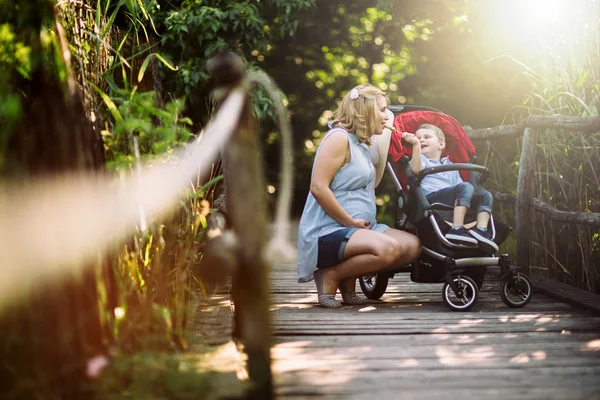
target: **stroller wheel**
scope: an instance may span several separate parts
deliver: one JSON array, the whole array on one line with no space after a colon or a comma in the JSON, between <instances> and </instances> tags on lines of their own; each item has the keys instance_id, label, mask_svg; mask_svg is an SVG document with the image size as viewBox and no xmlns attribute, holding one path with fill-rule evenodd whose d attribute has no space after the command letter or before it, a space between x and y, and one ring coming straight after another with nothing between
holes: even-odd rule
<instances>
[{"instance_id":1,"label":"stroller wheel","mask_svg":"<svg viewBox=\"0 0 600 400\"><path fill-rule=\"evenodd\" d=\"M525 275L521 273L515 273L504 280L501 285L500 294L501 299L508 307L515 308L520 308L526 305L532 299L532 285L530 279Z\"/></svg>"},{"instance_id":2,"label":"stroller wheel","mask_svg":"<svg viewBox=\"0 0 600 400\"><path fill-rule=\"evenodd\" d=\"M359 279L360 286L363 293L368 299L377 300L381 298L385 292L387 288L390 275L385 273L374 273L361 276Z\"/></svg>"},{"instance_id":3,"label":"stroller wheel","mask_svg":"<svg viewBox=\"0 0 600 400\"><path fill-rule=\"evenodd\" d=\"M445 283L443 287L442 294L444 303L453 311L467 311L477 302L478 296L478 291L477 284L469 276L462 275L454 278L454 281L458 287L458 293L455 293L450 284Z\"/></svg>"}]
</instances>

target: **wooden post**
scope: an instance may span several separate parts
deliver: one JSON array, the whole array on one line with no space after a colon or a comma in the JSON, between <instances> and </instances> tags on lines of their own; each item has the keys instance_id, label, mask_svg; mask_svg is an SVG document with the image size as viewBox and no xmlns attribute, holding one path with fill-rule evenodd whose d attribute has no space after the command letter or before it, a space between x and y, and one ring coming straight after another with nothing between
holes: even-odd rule
<instances>
[{"instance_id":1,"label":"wooden post","mask_svg":"<svg viewBox=\"0 0 600 400\"><path fill-rule=\"evenodd\" d=\"M530 227L531 223L530 214L531 210L530 203L532 196L532 190L535 173L535 161L536 147L538 131L531 128L526 128L524 132L521 157L520 159L515 207L516 231L516 264L522 267L524 273L529 274L529 255Z\"/></svg>"},{"instance_id":2,"label":"wooden post","mask_svg":"<svg viewBox=\"0 0 600 400\"><path fill-rule=\"evenodd\" d=\"M230 143L225 146L223 157L227 211L231 227L237 238L237 270L233 279L232 292L236 317L236 332L243 345L248 358L247 364L248 372L252 385L247 397L251 399L273 399L270 351L271 345L271 326L269 306L269 267L263 257L263 250L266 244L266 211L265 186L262 167L257 140L256 122L251 113L251 104L248 96L245 107L240 116L237 130L233 133ZM245 84L244 68L240 58L230 53L224 53L213 58L208 65L209 72L217 87L215 93L226 96L226 89Z\"/></svg>"}]
</instances>

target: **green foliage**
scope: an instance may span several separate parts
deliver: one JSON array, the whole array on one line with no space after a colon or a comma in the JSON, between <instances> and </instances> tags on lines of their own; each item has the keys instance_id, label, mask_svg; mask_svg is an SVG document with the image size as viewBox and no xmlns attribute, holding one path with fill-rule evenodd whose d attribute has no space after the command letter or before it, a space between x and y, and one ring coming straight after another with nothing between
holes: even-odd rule
<instances>
[{"instance_id":1,"label":"green foliage","mask_svg":"<svg viewBox=\"0 0 600 400\"><path fill-rule=\"evenodd\" d=\"M22 104L28 94L28 90L33 73L42 69L61 82L65 82L66 72L65 66L60 52L57 38L51 27L54 22L50 3L45 1L35 2L24 2L2 1L0 5L0 14L3 18L0 22L0 167L2 167L7 144L12 136L14 128L22 115Z\"/></svg>"},{"instance_id":2,"label":"green foliage","mask_svg":"<svg viewBox=\"0 0 600 400\"><path fill-rule=\"evenodd\" d=\"M181 68L176 75L167 76L166 85L177 96L185 96L189 101L190 106L188 112L195 120L204 119L211 110L206 107L209 88L209 78L205 69L206 61L217 53L227 50L234 51L248 61L250 68L258 68L270 48L270 42L276 37L289 37L297 30L302 12L314 6L315 0L296 0L290 1L274 0L263 2L247 0L234 2L222 0L201 1L184 0L178 3L166 3L157 16L162 33L161 40L163 51ZM258 106L260 110L273 110L259 101ZM265 99L262 95L256 94L255 100ZM262 111L256 111L256 115L262 115Z\"/></svg>"},{"instance_id":3,"label":"green foliage","mask_svg":"<svg viewBox=\"0 0 600 400\"><path fill-rule=\"evenodd\" d=\"M135 161L133 138L137 136L141 160L170 152L174 149L188 142L192 136L190 128L192 124L191 119L181 116L184 101L174 100L166 104L164 109L156 107L155 92L141 92L116 89L109 99L105 98L115 120L112 130L106 130L102 132L108 161L106 166L111 169L117 169L125 167L131 167Z\"/></svg>"},{"instance_id":4,"label":"green foliage","mask_svg":"<svg viewBox=\"0 0 600 400\"><path fill-rule=\"evenodd\" d=\"M197 369L196 360L162 352L142 352L130 356L117 359L104 371L102 379L89 386L99 398L109 400L141 399L150 400L168 399L183 400L202 398L213 398L210 393L214 390L215 374L201 374Z\"/></svg>"},{"instance_id":5,"label":"green foliage","mask_svg":"<svg viewBox=\"0 0 600 400\"><path fill-rule=\"evenodd\" d=\"M0 70L6 71L9 70L14 69L24 77L29 78L32 70L31 55L31 47L27 46L16 38L13 26L9 24L2 24L0 27Z\"/></svg>"},{"instance_id":6,"label":"green foliage","mask_svg":"<svg viewBox=\"0 0 600 400\"><path fill-rule=\"evenodd\" d=\"M463 29L463 23L454 24L455 17L460 19L464 12L463 1L382 1L366 0L344 1L319 1L316 8L305 18L293 40L278 38L274 40L261 65L287 95L291 112L298 169L306 172L296 174L295 212L300 212L308 190L312 157L337 102L349 89L359 83L369 82L387 91L390 104L414 103L424 98L432 81L436 80L439 72L421 75L421 70L425 69L430 58L450 48L432 49L431 44ZM275 145L266 148L267 165L274 166L279 162L278 149ZM274 174L268 178L274 183L277 178ZM431 97L438 100L440 93L436 92Z\"/></svg>"},{"instance_id":7,"label":"green foliage","mask_svg":"<svg viewBox=\"0 0 600 400\"><path fill-rule=\"evenodd\" d=\"M600 62L600 23L597 19L598 4L591 1L582 0L577 3L581 5L582 19L578 24L571 23L565 28L566 23L552 27L558 33L565 30L578 39L577 45L559 34L544 42L544 62L529 59L512 61L521 67L529 82L530 92L521 105L516 106L511 115L517 121L530 115L560 115L586 117L599 115L600 87L600 77L597 66ZM538 135L536 166L535 196L563 211L600 213L600 182L597 169L600 164L600 133L585 133L542 128ZM534 213L533 220L536 228L533 232L531 265L534 272L552 277L591 291L600 292L600 270L591 267L600 265L600 255L597 232L587 227L552 223L545 217ZM500 191L515 193L520 151L520 141L488 146L482 159L492 170L492 180ZM596 8L596 13L585 11L587 7Z\"/></svg>"}]
</instances>

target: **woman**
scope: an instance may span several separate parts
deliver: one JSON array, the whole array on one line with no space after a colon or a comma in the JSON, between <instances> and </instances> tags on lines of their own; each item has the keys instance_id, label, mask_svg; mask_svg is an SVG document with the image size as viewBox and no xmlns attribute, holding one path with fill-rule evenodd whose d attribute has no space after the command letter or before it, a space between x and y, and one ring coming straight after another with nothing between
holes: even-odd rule
<instances>
[{"instance_id":1,"label":"woman","mask_svg":"<svg viewBox=\"0 0 600 400\"><path fill-rule=\"evenodd\" d=\"M298 282L308 282L315 278L320 305L330 308L339 308L342 304L334 298L338 286L345 303L356 304L361 301L354 292L355 279L363 275L380 271L395 265L407 265L418 257L421 244L416 236L379 224L375 221L376 209L372 190L375 173L370 150L373 135L381 135L388 119L386 96L381 90L370 85L359 85L346 94L333 117L330 131L324 137L317 151L313 167L309 193L299 226L298 253Z\"/></svg>"}]
</instances>

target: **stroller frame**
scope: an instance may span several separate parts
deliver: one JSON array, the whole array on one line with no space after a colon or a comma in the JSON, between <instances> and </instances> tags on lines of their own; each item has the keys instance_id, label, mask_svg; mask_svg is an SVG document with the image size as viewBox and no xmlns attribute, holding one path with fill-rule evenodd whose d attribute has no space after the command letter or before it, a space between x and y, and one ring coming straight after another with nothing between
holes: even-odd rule
<instances>
[{"instance_id":1,"label":"stroller frame","mask_svg":"<svg viewBox=\"0 0 600 400\"><path fill-rule=\"evenodd\" d=\"M510 257L506 254L491 257L482 252L478 247L453 244L444 237L443 226L446 230L450 228L445 222L452 213L454 207L438 203L430 204L419 185L427 175L448 171L468 171L469 181L475 185L483 183L489 174L489 170L483 166L470 163L456 163L425 168L415 176L410 168L408 156L403 155L396 165L408 180L405 191L391 162L387 161L386 168L393 181L397 197L394 220L394 228L417 234L422 241L422 251L418 260L407 266L396 266L386 271L362 276L359 280L361 289L367 298L378 299L385 293L389 281L396 273L411 272L411 281L421 283L444 283L442 290L443 301L453 311L467 311L475 305L478 299L479 290L482 286L487 266L499 266L501 273L500 297L507 306L517 308L525 306L531 299L533 290L530 279L522 272L520 266L512 265ZM442 112L428 107L412 106L390 106L389 109L396 114L413 111ZM496 239L496 224L492 215L488 226L492 235L492 239ZM469 210L467 217L473 218L474 212ZM443 217L444 212L448 217Z\"/></svg>"}]
</instances>

